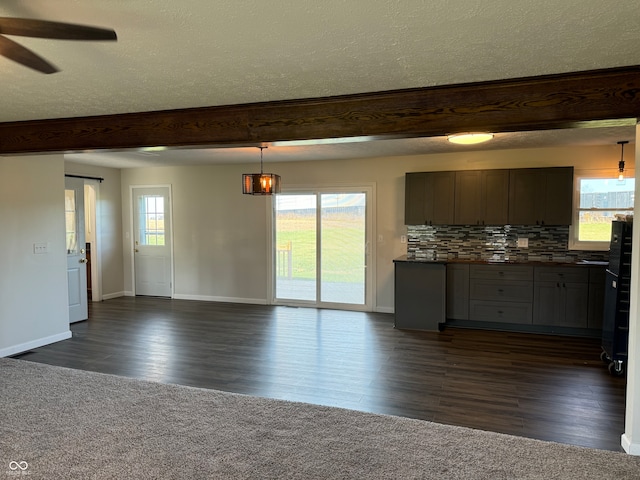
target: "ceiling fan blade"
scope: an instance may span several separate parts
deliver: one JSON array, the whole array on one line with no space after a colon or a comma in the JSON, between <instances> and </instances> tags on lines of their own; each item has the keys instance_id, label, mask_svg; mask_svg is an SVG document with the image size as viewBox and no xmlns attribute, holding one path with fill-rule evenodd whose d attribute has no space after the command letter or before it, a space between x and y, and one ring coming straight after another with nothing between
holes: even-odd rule
<instances>
[{"instance_id":1,"label":"ceiling fan blade","mask_svg":"<svg viewBox=\"0 0 640 480\"><path fill-rule=\"evenodd\" d=\"M101 41L99 40L114 41L118 39L115 30L96 27L65 23L31 19L27 19L7 17L0 17L0 34L32 37L53 39L76 40L82 40Z\"/></svg>"},{"instance_id":2,"label":"ceiling fan blade","mask_svg":"<svg viewBox=\"0 0 640 480\"><path fill-rule=\"evenodd\" d=\"M0 34L0 55L1 55L29 68L33 69L46 74L51 74L59 71L56 67L45 60L30 50L7 38Z\"/></svg>"}]
</instances>

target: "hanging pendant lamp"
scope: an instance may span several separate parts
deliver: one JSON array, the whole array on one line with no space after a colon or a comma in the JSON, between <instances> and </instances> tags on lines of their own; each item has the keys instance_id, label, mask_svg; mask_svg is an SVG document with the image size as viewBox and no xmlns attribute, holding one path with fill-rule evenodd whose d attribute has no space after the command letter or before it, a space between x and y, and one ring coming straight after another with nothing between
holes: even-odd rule
<instances>
[{"instance_id":1,"label":"hanging pendant lamp","mask_svg":"<svg viewBox=\"0 0 640 480\"><path fill-rule=\"evenodd\" d=\"M621 145L621 157L619 163L619 175L618 180L623 182L624 178L624 171L625 167L624 154L624 145L630 142L626 141L619 141L618 144Z\"/></svg>"},{"instance_id":2,"label":"hanging pendant lamp","mask_svg":"<svg viewBox=\"0 0 640 480\"><path fill-rule=\"evenodd\" d=\"M258 147L260 150L260 173L242 174L243 194L258 195L271 195L276 193L280 193L281 189L280 184L280 176L275 174L263 172L263 150L268 147Z\"/></svg>"}]
</instances>

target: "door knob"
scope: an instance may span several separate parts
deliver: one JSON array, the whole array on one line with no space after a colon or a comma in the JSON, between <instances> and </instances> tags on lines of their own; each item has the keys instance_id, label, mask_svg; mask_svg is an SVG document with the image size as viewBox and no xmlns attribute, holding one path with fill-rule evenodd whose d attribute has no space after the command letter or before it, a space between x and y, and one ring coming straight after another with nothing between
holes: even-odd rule
<instances>
[{"instance_id":1,"label":"door knob","mask_svg":"<svg viewBox=\"0 0 640 480\"><path fill-rule=\"evenodd\" d=\"M79 260L79 263L87 263L87 259L85 258L83 258Z\"/></svg>"},{"instance_id":2,"label":"door knob","mask_svg":"<svg viewBox=\"0 0 640 480\"><path fill-rule=\"evenodd\" d=\"M134 252L137 253L140 251L138 249L134 249Z\"/></svg>"}]
</instances>

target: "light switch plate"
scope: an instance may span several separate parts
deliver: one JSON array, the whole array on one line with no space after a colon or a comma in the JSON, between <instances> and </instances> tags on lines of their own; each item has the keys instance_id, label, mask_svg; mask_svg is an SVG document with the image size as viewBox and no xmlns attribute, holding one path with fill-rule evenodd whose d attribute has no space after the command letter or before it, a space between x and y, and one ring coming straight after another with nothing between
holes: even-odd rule
<instances>
[{"instance_id":1,"label":"light switch plate","mask_svg":"<svg viewBox=\"0 0 640 480\"><path fill-rule=\"evenodd\" d=\"M49 253L49 250L48 243L34 243L33 246L33 253L36 254L45 254Z\"/></svg>"},{"instance_id":2,"label":"light switch plate","mask_svg":"<svg viewBox=\"0 0 640 480\"><path fill-rule=\"evenodd\" d=\"M518 237L517 242L517 247L520 248L528 248L528 238L524 237Z\"/></svg>"}]
</instances>

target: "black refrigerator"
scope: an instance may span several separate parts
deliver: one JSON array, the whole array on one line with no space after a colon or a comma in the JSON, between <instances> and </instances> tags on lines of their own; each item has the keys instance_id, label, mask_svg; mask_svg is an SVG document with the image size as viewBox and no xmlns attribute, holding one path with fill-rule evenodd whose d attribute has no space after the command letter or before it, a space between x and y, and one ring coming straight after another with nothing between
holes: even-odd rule
<instances>
[{"instance_id":1,"label":"black refrigerator","mask_svg":"<svg viewBox=\"0 0 640 480\"><path fill-rule=\"evenodd\" d=\"M602 339L602 359L609 364L609 371L615 375L623 375L625 370L625 364L627 360L630 295L631 259L633 222L629 221L613 221L609 260L609 264L606 274L605 294Z\"/></svg>"}]
</instances>

